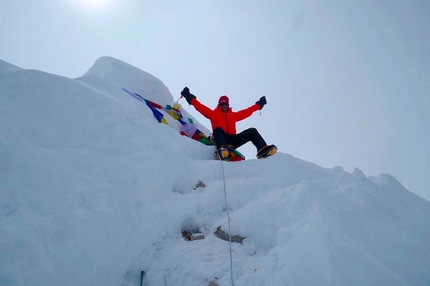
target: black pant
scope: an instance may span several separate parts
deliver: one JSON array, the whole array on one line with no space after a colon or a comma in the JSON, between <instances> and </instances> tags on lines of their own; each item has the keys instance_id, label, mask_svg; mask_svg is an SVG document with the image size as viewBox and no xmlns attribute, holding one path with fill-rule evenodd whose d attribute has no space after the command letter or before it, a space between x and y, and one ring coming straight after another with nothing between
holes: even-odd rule
<instances>
[{"instance_id":1,"label":"black pant","mask_svg":"<svg viewBox=\"0 0 430 286\"><path fill-rule=\"evenodd\" d=\"M243 131L238 134L234 135L230 135L225 133L223 129L218 127L213 130L213 135L215 139L215 143L218 150L222 145L230 144L237 148L241 146L250 141L252 142L257 149L257 151L267 145L265 141L259 133L256 128L250 128Z\"/></svg>"}]
</instances>

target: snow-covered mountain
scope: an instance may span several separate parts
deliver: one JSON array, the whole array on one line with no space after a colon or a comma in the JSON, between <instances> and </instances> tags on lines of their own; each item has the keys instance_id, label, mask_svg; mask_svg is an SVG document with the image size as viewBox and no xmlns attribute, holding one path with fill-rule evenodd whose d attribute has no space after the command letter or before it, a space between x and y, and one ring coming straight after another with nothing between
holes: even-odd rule
<instances>
[{"instance_id":1,"label":"snow-covered mountain","mask_svg":"<svg viewBox=\"0 0 430 286\"><path fill-rule=\"evenodd\" d=\"M121 88L125 87L161 104L173 104L173 97L161 81L149 74L116 59L104 57L97 60L85 75L75 80L34 70L24 70L0 60L0 285L139 285L142 272L144 285L233 285L265 285L430 285L430 203L406 190L394 177L385 174L367 178L359 169L350 174L339 167L326 169L281 152L267 159L228 163L212 160L213 148L179 135L174 128L158 123L145 105L125 93ZM214 233L217 229L228 230L227 208L231 219L231 234L246 237L242 244L232 242L231 261L229 242L219 239ZM181 235L184 230L195 231L205 236L204 240L186 241ZM200 179L207 187L192 189Z\"/></svg>"}]
</instances>

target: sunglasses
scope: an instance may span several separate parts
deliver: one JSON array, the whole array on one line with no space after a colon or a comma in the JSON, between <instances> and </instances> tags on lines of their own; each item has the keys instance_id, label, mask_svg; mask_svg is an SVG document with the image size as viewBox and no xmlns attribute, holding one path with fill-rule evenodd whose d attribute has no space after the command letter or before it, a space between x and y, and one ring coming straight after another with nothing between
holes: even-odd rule
<instances>
[{"instance_id":1,"label":"sunglasses","mask_svg":"<svg viewBox=\"0 0 430 286\"><path fill-rule=\"evenodd\" d=\"M230 105L227 103L219 103L219 106L223 107L227 107Z\"/></svg>"}]
</instances>

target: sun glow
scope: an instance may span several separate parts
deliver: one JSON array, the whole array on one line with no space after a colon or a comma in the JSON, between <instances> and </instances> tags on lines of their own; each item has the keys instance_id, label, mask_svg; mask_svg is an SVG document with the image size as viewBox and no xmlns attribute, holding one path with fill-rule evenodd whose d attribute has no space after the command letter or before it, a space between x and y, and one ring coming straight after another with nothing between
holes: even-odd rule
<instances>
[{"instance_id":1,"label":"sun glow","mask_svg":"<svg viewBox=\"0 0 430 286\"><path fill-rule=\"evenodd\" d=\"M114 3L115 0L73 0L73 2L78 8L87 12L104 12L109 11L112 7Z\"/></svg>"}]
</instances>

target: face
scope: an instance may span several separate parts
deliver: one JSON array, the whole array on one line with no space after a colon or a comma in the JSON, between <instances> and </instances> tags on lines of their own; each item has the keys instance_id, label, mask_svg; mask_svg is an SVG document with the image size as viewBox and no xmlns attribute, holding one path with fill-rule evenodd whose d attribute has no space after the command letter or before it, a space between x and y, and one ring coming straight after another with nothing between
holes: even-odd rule
<instances>
[{"instance_id":1,"label":"face","mask_svg":"<svg viewBox=\"0 0 430 286\"><path fill-rule=\"evenodd\" d=\"M227 112L229 108L229 104L227 103L220 103L219 105L223 112Z\"/></svg>"}]
</instances>

